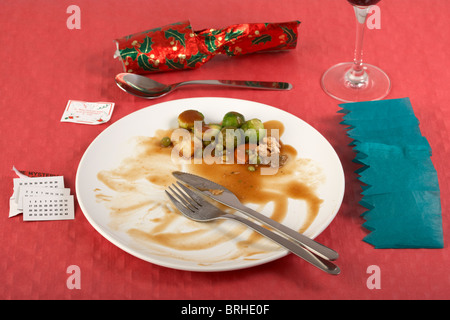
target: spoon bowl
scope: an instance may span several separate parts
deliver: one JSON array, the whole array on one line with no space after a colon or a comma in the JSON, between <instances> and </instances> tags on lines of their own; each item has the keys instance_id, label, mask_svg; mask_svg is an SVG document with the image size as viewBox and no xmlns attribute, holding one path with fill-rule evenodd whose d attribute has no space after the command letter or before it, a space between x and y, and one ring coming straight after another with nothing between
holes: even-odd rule
<instances>
[{"instance_id":1,"label":"spoon bowl","mask_svg":"<svg viewBox=\"0 0 450 320\"><path fill-rule=\"evenodd\" d=\"M255 81L233 80L198 80L186 81L167 85L158 82L152 79L140 75L128 73L120 73L115 78L116 84L124 91L141 98L152 99L158 98L166 95L181 86L188 85L210 85L232 87L238 88L272 90L292 90L292 85L285 82L267 82Z\"/></svg>"}]
</instances>

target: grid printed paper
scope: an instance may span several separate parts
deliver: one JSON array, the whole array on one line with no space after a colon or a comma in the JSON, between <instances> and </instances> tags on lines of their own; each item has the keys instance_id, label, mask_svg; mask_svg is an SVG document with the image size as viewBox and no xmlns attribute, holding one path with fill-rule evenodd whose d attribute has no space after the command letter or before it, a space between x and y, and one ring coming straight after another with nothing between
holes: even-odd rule
<instances>
[{"instance_id":1,"label":"grid printed paper","mask_svg":"<svg viewBox=\"0 0 450 320\"><path fill-rule=\"evenodd\" d=\"M23 199L27 197L42 196L65 196L70 195L70 189L68 188L50 188L42 187L26 186L22 186L20 189L20 193L18 201L18 208L19 210L23 210Z\"/></svg>"},{"instance_id":2,"label":"grid printed paper","mask_svg":"<svg viewBox=\"0 0 450 320\"><path fill-rule=\"evenodd\" d=\"M36 221L59 220L69 220L74 219L74 200L72 195L67 196L46 196L28 197L24 198L23 205L23 221Z\"/></svg>"},{"instance_id":3,"label":"grid printed paper","mask_svg":"<svg viewBox=\"0 0 450 320\"><path fill-rule=\"evenodd\" d=\"M14 181L14 192L13 197L18 204L20 196L20 191L22 187L31 187L29 186L48 188L64 188L64 181L63 176L50 176L52 177L47 177L25 178L16 178L12 181Z\"/></svg>"}]
</instances>

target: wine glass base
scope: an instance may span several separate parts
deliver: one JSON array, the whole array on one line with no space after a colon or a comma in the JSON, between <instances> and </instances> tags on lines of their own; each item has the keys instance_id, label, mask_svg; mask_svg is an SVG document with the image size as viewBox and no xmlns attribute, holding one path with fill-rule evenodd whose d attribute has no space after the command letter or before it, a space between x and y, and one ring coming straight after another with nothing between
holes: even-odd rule
<instances>
[{"instance_id":1,"label":"wine glass base","mask_svg":"<svg viewBox=\"0 0 450 320\"><path fill-rule=\"evenodd\" d=\"M347 102L354 102L380 100L387 96L391 88L391 81L385 72L376 66L364 64L364 69L367 75L367 81L363 82L358 85L356 85L350 81L347 76L353 65L352 61L347 63L341 63L334 66L327 70L322 76L321 83L323 90L332 97L340 101Z\"/></svg>"}]
</instances>

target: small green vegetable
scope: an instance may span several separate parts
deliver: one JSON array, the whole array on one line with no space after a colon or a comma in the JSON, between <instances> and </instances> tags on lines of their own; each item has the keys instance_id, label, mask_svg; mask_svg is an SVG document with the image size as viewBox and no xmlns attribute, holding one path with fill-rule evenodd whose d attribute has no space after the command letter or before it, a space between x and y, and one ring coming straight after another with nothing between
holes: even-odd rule
<instances>
[{"instance_id":1,"label":"small green vegetable","mask_svg":"<svg viewBox=\"0 0 450 320\"><path fill-rule=\"evenodd\" d=\"M170 138L168 137L163 137L160 142L163 147L169 147L172 143Z\"/></svg>"},{"instance_id":2,"label":"small green vegetable","mask_svg":"<svg viewBox=\"0 0 450 320\"><path fill-rule=\"evenodd\" d=\"M220 130L221 135L219 135L219 143L221 142L225 148L229 149L233 149L244 142L244 138L243 131L240 129L233 127L224 127Z\"/></svg>"},{"instance_id":3,"label":"small green vegetable","mask_svg":"<svg viewBox=\"0 0 450 320\"><path fill-rule=\"evenodd\" d=\"M237 112L227 112L223 118L222 125L224 127L233 127L238 128L242 126L242 125L245 121L245 119L243 115Z\"/></svg>"},{"instance_id":4,"label":"small green vegetable","mask_svg":"<svg viewBox=\"0 0 450 320\"><path fill-rule=\"evenodd\" d=\"M206 146L213 142L217 140L218 136L219 135L221 130L221 126L217 124L209 124L205 126L205 129L202 135L202 141L204 146Z\"/></svg>"},{"instance_id":5,"label":"small green vegetable","mask_svg":"<svg viewBox=\"0 0 450 320\"><path fill-rule=\"evenodd\" d=\"M200 121L203 122L204 120L204 115L198 111L196 110L187 110L178 115L178 123L180 128L189 129L187 130L192 130L196 121Z\"/></svg>"},{"instance_id":6,"label":"small green vegetable","mask_svg":"<svg viewBox=\"0 0 450 320\"><path fill-rule=\"evenodd\" d=\"M246 142L257 143L264 137L266 133L264 129L264 125L261 120L257 119L252 119L247 121L241 126L241 128L245 135L245 140Z\"/></svg>"}]
</instances>

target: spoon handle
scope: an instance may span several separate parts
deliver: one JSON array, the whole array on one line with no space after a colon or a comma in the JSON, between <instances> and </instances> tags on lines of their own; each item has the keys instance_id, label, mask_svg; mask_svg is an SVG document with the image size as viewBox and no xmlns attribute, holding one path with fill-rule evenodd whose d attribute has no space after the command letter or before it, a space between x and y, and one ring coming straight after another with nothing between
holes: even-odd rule
<instances>
[{"instance_id":1,"label":"spoon handle","mask_svg":"<svg viewBox=\"0 0 450 320\"><path fill-rule=\"evenodd\" d=\"M185 85L212 85L234 87L238 87L251 89L280 90L290 90L294 87L290 83L282 82L274 82L256 81L234 80L194 80L188 81L178 83L173 86L177 87Z\"/></svg>"}]
</instances>

